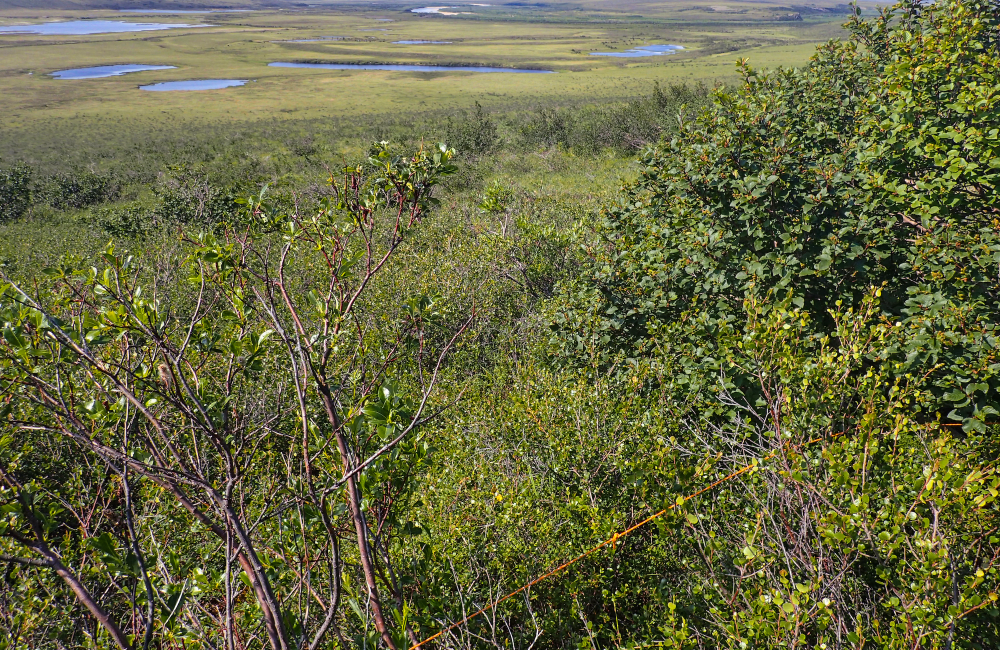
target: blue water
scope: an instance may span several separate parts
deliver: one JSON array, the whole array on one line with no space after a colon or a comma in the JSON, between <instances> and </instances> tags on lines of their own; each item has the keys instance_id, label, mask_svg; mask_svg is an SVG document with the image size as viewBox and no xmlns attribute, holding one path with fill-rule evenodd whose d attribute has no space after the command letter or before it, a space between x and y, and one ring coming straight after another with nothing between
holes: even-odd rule
<instances>
[{"instance_id":1,"label":"blue water","mask_svg":"<svg viewBox=\"0 0 1000 650\"><path fill-rule=\"evenodd\" d=\"M31 25L0 26L0 34L9 33L27 33L49 35L87 35L105 33L134 32L212 26L210 25L201 25L153 23L135 23L105 20L77 20L72 21L44 23Z\"/></svg>"},{"instance_id":2,"label":"blue water","mask_svg":"<svg viewBox=\"0 0 1000 650\"><path fill-rule=\"evenodd\" d=\"M206 90L220 89L237 86L241 86L247 83L247 80L222 79L210 79L206 80L194 80L167 82L141 86L138 88L148 91L183 91Z\"/></svg>"},{"instance_id":3,"label":"blue water","mask_svg":"<svg viewBox=\"0 0 1000 650\"><path fill-rule=\"evenodd\" d=\"M129 13L150 14L195 14L218 13L224 13L251 12L256 10L244 9L220 9L198 10L182 10L160 9L120 9L119 13L125 12Z\"/></svg>"},{"instance_id":4,"label":"blue water","mask_svg":"<svg viewBox=\"0 0 1000 650\"><path fill-rule=\"evenodd\" d=\"M128 73L146 71L172 69L176 66L162 65L145 65L127 64L125 65L114 65L72 69L63 70L49 73L57 79L85 79L100 78L124 75Z\"/></svg>"},{"instance_id":5,"label":"blue water","mask_svg":"<svg viewBox=\"0 0 1000 650\"><path fill-rule=\"evenodd\" d=\"M464 7L490 7L490 4L476 3L470 3L454 6L433 6L411 9L411 13L426 14L453 15L456 13L462 13L466 14L471 13L466 11L460 12L445 12L442 10L451 9L458 9Z\"/></svg>"},{"instance_id":6,"label":"blue water","mask_svg":"<svg viewBox=\"0 0 1000 650\"><path fill-rule=\"evenodd\" d=\"M313 63L274 62L267 65L274 67L301 68L316 68L338 70L379 70L425 72L457 71L490 73L494 72L503 73L553 73L553 71L547 70L524 69L477 66L422 65L396 64L335 64Z\"/></svg>"},{"instance_id":7,"label":"blue water","mask_svg":"<svg viewBox=\"0 0 1000 650\"><path fill-rule=\"evenodd\" d=\"M158 9L119 9L118 13L130 13L153 14L200 14L211 13L213 10L180 10Z\"/></svg>"},{"instance_id":8,"label":"blue water","mask_svg":"<svg viewBox=\"0 0 1000 650\"><path fill-rule=\"evenodd\" d=\"M639 46L632 49L620 52L591 52L590 55L595 56L602 56L626 58L641 57L660 56L672 54L684 49L681 45L649 45L647 46Z\"/></svg>"},{"instance_id":9,"label":"blue water","mask_svg":"<svg viewBox=\"0 0 1000 650\"><path fill-rule=\"evenodd\" d=\"M403 40L392 42L395 44L413 45L422 44L450 44L453 42L445 41L416 40Z\"/></svg>"}]
</instances>

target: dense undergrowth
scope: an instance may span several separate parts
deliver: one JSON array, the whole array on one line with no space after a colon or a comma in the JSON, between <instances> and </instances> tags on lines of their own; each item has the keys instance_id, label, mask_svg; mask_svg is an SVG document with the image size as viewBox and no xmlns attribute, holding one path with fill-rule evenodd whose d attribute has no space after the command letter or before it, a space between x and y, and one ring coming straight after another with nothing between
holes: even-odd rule
<instances>
[{"instance_id":1,"label":"dense undergrowth","mask_svg":"<svg viewBox=\"0 0 1000 650\"><path fill-rule=\"evenodd\" d=\"M1000 11L979 0L946 0L927 6L905 2L878 19L852 22L852 40L826 44L802 70L760 71L742 66L743 84L706 94L677 87L616 107L550 110L509 118L477 109L440 127L453 146L378 143L338 165L312 147L266 160L239 147L126 176L115 171L9 168L3 177L4 284L0 286L0 564L0 647L317 648L410 647L444 629L426 648L992 648L1000 646L997 427L1000 405L1000 225L996 209L1000 154ZM621 158L663 136L616 198L603 192ZM608 538L613 543L466 622L465 617ZM656 513L663 514L625 536L614 536Z\"/></svg>"}]
</instances>

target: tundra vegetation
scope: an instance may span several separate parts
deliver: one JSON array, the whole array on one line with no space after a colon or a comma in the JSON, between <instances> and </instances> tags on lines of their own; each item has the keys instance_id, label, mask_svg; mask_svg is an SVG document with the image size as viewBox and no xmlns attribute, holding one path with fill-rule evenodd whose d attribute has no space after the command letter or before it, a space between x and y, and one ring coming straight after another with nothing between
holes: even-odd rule
<instances>
[{"instance_id":1,"label":"tundra vegetation","mask_svg":"<svg viewBox=\"0 0 1000 650\"><path fill-rule=\"evenodd\" d=\"M6 165L0 176L0 326L0 648L414 648L457 648L998 648L1000 365L1000 9L985 0L904 1L874 17L852 17L847 38L822 44L802 68L763 70L741 61L739 82L716 87L667 85L631 102L498 114L478 106L435 127L445 144L378 141L329 172L324 185L235 153L185 160L157 173L158 156L112 172ZM616 194L595 190L623 160L638 155L640 165ZM518 592L522 585L609 540L576 563ZM288 139L304 158L320 155L309 140Z\"/></svg>"}]
</instances>

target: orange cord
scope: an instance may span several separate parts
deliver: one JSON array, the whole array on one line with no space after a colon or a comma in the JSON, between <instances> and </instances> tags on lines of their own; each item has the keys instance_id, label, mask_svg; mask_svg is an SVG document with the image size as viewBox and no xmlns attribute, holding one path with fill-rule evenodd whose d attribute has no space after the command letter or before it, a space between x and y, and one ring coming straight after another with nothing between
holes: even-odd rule
<instances>
[{"instance_id":1,"label":"orange cord","mask_svg":"<svg viewBox=\"0 0 1000 650\"><path fill-rule=\"evenodd\" d=\"M676 502L623 531L616 533L606 540L520 587L497 600L447 627L417 644L411 646L409 650L416 650L422 646L476 617L496 607L503 602L576 563L600 549L610 545L614 546L620 538L626 536L686 502L711 490L719 485L735 478L749 471L777 455L778 451L773 451L760 461L755 461L732 473L687 496L679 498ZM824 438L816 438L805 444L810 445ZM836 438L844 434L840 433L830 438Z\"/></svg>"}]
</instances>

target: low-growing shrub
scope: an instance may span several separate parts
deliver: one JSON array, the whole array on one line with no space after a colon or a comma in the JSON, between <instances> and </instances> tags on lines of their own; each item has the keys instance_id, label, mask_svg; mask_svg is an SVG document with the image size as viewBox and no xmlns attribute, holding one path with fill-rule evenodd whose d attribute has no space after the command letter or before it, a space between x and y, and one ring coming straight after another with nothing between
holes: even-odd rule
<instances>
[{"instance_id":1,"label":"low-growing shrub","mask_svg":"<svg viewBox=\"0 0 1000 650\"><path fill-rule=\"evenodd\" d=\"M80 209L116 200L120 195L121 190L118 181L113 176L96 173L88 170L76 170L69 173L52 177L48 181L43 188L42 194L46 202L56 208L63 209Z\"/></svg>"},{"instance_id":2,"label":"low-growing shrub","mask_svg":"<svg viewBox=\"0 0 1000 650\"><path fill-rule=\"evenodd\" d=\"M447 141L454 144L455 150L465 155L480 156L494 151L500 145L500 139L497 123L483 108L480 103L476 101L475 108L472 114L458 121L449 118L446 127Z\"/></svg>"},{"instance_id":3,"label":"low-growing shrub","mask_svg":"<svg viewBox=\"0 0 1000 650\"><path fill-rule=\"evenodd\" d=\"M5 170L0 170L0 223L11 221L21 217L29 210L32 197L31 184L32 168L24 163L19 163Z\"/></svg>"},{"instance_id":4,"label":"low-growing shrub","mask_svg":"<svg viewBox=\"0 0 1000 650\"><path fill-rule=\"evenodd\" d=\"M140 237L148 234L157 222L157 217L153 210L141 204L133 203L122 205L98 208L92 211L90 220L92 224L98 226L110 235L117 237Z\"/></svg>"}]
</instances>

